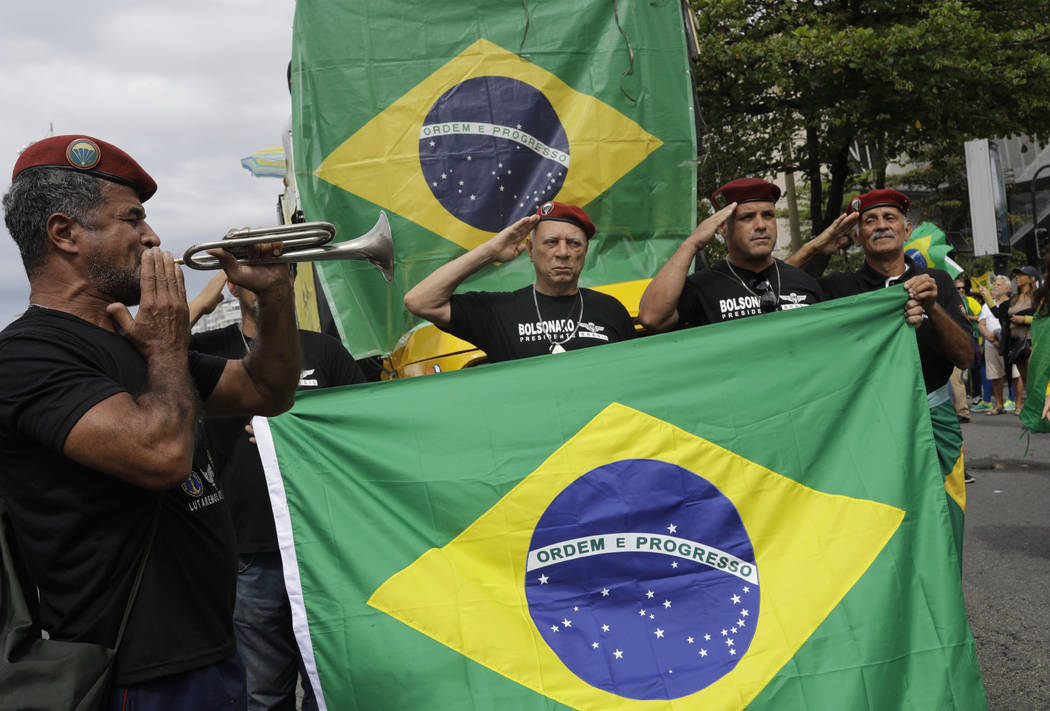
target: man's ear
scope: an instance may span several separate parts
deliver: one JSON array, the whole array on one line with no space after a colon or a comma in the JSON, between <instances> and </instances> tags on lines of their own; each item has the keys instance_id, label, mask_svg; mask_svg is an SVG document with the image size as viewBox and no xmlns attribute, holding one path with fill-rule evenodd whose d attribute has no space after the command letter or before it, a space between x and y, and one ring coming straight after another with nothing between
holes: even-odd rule
<instances>
[{"instance_id":1,"label":"man's ear","mask_svg":"<svg viewBox=\"0 0 1050 711\"><path fill-rule=\"evenodd\" d=\"M62 213L53 213L46 220L45 227L49 240L56 250L69 254L76 254L80 251L76 241L74 233L81 227L75 219Z\"/></svg>"},{"instance_id":2,"label":"man's ear","mask_svg":"<svg viewBox=\"0 0 1050 711\"><path fill-rule=\"evenodd\" d=\"M226 285L229 292L235 299L239 298L239 294L240 290L238 286L231 281L227 280Z\"/></svg>"},{"instance_id":3,"label":"man's ear","mask_svg":"<svg viewBox=\"0 0 1050 711\"><path fill-rule=\"evenodd\" d=\"M524 240L526 249L529 255L531 262L532 260L532 256L533 236L531 235Z\"/></svg>"}]
</instances>

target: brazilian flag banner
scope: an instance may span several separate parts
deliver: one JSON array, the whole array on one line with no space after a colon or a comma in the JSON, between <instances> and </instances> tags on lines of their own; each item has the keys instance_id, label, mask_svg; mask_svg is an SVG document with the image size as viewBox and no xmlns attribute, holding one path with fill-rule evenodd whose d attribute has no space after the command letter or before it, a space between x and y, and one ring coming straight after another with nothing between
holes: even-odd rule
<instances>
[{"instance_id":1,"label":"brazilian flag banner","mask_svg":"<svg viewBox=\"0 0 1050 711\"><path fill-rule=\"evenodd\" d=\"M493 0L483 3L437 3L419 0L299 0L294 18L292 78L295 171L306 219L335 222L342 240L368 232L383 209L390 219L395 245L395 280L388 286L372 266L359 262L324 262L317 269L342 338L356 357L389 353L399 337L418 322L402 307L403 294L428 274L551 199L583 206L597 225L580 285L589 286L651 277L696 224L696 142L691 83L681 3L634 0L579 0L572 2ZM512 290L531 282L535 275L526 256L487 268L465 283L462 289Z\"/></svg>"},{"instance_id":2,"label":"brazilian flag banner","mask_svg":"<svg viewBox=\"0 0 1050 711\"><path fill-rule=\"evenodd\" d=\"M430 376L300 394L293 411L255 424L276 516L297 635L315 687L329 709L578 709L583 710L986 709L986 703L969 626L913 331L903 322L904 288L893 288L813 306L620 343Z\"/></svg>"},{"instance_id":3,"label":"brazilian flag banner","mask_svg":"<svg viewBox=\"0 0 1050 711\"><path fill-rule=\"evenodd\" d=\"M946 234L931 222L922 222L914 228L904 246L905 253L917 264L921 267L943 269L953 279L963 272L962 267L947 255L955 249L947 240Z\"/></svg>"}]
</instances>

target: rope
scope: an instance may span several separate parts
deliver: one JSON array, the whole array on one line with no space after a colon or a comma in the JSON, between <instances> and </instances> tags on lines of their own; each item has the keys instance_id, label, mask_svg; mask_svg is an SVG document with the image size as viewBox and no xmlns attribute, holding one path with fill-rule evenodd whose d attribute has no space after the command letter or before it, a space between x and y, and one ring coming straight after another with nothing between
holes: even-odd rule
<instances>
[{"instance_id":1,"label":"rope","mask_svg":"<svg viewBox=\"0 0 1050 711\"><path fill-rule=\"evenodd\" d=\"M527 0L522 0L522 2L525 13L526 22L522 38L517 54L521 56L530 26L531 22L531 18Z\"/></svg>"},{"instance_id":2,"label":"rope","mask_svg":"<svg viewBox=\"0 0 1050 711\"><path fill-rule=\"evenodd\" d=\"M613 0L614 12L615 19L618 30L625 40L628 49L629 57L629 66L627 70L621 74L620 83L621 91L626 98L633 103L637 103L637 100L628 93L624 87L624 80L628 75L633 73L634 57L633 47L628 36L622 26L619 14L617 0Z\"/></svg>"}]
</instances>

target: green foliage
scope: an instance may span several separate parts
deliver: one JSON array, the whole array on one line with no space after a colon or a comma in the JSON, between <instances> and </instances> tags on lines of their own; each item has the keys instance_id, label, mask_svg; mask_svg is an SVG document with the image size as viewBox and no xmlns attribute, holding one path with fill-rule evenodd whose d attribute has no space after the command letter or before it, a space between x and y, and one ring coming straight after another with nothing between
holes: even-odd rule
<instances>
[{"instance_id":1,"label":"green foliage","mask_svg":"<svg viewBox=\"0 0 1050 711\"><path fill-rule=\"evenodd\" d=\"M699 54L697 60L698 106L706 126L699 176L702 193L732 178L746 175L769 176L789 168L799 171L808 181L814 235L840 213L851 187L883 187L887 162L942 148L942 168L950 152L961 162L963 142L971 138L1026 134L1045 142L1050 136L1050 25L1045 0L1002 0L893 2L886 0L690 0L698 18ZM951 193L937 197L949 230L961 218L962 195ZM849 147L857 140L873 151L877 164L866 173L849 156Z\"/></svg>"}]
</instances>

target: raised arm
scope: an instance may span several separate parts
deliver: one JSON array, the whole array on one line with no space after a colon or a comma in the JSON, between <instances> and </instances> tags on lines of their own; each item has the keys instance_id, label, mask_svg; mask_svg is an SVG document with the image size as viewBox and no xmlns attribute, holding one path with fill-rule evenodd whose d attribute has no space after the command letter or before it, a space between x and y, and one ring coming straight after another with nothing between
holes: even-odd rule
<instances>
[{"instance_id":1,"label":"raised arm","mask_svg":"<svg viewBox=\"0 0 1050 711\"><path fill-rule=\"evenodd\" d=\"M205 414L209 416L241 414L272 416L283 412L292 406L301 370L301 346L295 320L293 286L286 263L250 266L239 264L233 256L223 250L209 250L209 254L218 257L230 282L253 292L256 296L258 312L256 318L257 333L249 353L242 359L228 362L219 381L205 403ZM277 244L256 246L250 255L254 259L269 251L278 256L281 247Z\"/></svg>"},{"instance_id":2,"label":"raised arm","mask_svg":"<svg viewBox=\"0 0 1050 711\"><path fill-rule=\"evenodd\" d=\"M203 315L211 313L223 300L222 291L226 283L226 274L222 271L218 271L209 281L197 296L190 300L188 305L189 313L189 324L191 329Z\"/></svg>"},{"instance_id":3,"label":"raised arm","mask_svg":"<svg viewBox=\"0 0 1050 711\"><path fill-rule=\"evenodd\" d=\"M697 227L684 241L651 281L644 292L639 305L639 320L648 331L665 331L677 325L679 318L677 307L686 278L697 253L705 247L733 213L738 205L734 202L705 219Z\"/></svg>"},{"instance_id":4,"label":"raised arm","mask_svg":"<svg viewBox=\"0 0 1050 711\"><path fill-rule=\"evenodd\" d=\"M141 298L137 314L133 318L124 304L112 303L107 309L119 332L133 344L146 361L148 372L147 389L135 396L125 392L110 396L89 409L75 424L65 439L63 454L78 463L123 479L135 485L154 490L165 490L185 480L191 470L200 405L189 373L187 352L189 336L185 290L181 272L175 265L171 254L154 247L143 253L140 272Z\"/></svg>"},{"instance_id":5,"label":"raised arm","mask_svg":"<svg viewBox=\"0 0 1050 711\"><path fill-rule=\"evenodd\" d=\"M450 323L451 317L450 300L455 290L465 279L491 263L511 261L525 249L524 241L539 219L537 215L530 215L519 220L503 230L484 243L440 267L414 286L404 297L404 304L409 311L441 328L446 328Z\"/></svg>"}]
</instances>

